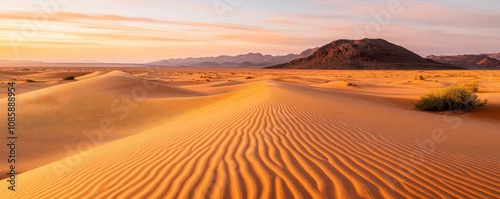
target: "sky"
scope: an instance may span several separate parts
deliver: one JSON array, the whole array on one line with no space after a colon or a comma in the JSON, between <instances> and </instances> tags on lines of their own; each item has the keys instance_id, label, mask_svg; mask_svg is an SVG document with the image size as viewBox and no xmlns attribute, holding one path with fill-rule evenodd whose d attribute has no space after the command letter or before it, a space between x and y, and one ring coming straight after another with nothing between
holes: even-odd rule
<instances>
[{"instance_id":1,"label":"sky","mask_svg":"<svg viewBox=\"0 0 500 199\"><path fill-rule=\"evenodd\" d=\"M162 59L192 57L245 54L251 52L275 55L298 53L306 49L321 46L338 39L382 38L411 50L422 56L489 53L500 52L500 0L437 0L433 1L421 0L360 0L353 2L342 0L186 0L179 1L167 0L30 0L28 1L3 1L0 5L0 60L37 60L51 62L89 62L96 61L122 63L145 63Z\"/></svg>"}]
</instances>

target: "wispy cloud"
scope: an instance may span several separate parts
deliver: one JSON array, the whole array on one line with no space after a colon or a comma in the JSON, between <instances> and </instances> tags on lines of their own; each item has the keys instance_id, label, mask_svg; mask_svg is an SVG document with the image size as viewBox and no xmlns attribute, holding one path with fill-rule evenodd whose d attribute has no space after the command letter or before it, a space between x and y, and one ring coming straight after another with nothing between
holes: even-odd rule
<instances>
[{"instance_id":1,"label":"wispy cloud","mask_svg":"<svg viewBox=\"0 0 500 199\"><path fill-rule=\"evenodd\" d=\"M135 0L117 1L88 0L71 4L49 19L47 25L39 29L37 35L24 45L22 53L15 53L10 47L8 34L23 32L23 22L32 20L35 4L27 2L12 2L1 7L6 11L0 13L0 55L0 59L13 59L57 56L57 51L71 59L79 59L82 55L91 56L93 48L96 57L107 56L104 60L145 61L158 58L196 56L258 52L273 54L297 53L304 49L321 45L336 39L345 38L353 38L355 34L354 28L361 27L375 20L373 14L386 10L388 1L374 1L364 0L349 2L337 0L281 1L260 2L246 1L227 16L225 21L220 21L210 1L202 2L193 0L179 1L143 1ZM499 5L496 1L485 0L474 4L463 1L452 2L443 0L430 2L401 0L404 7L403 12L391 16L391 23L383 28L378 36L415 50L422 55L433 54L446 54L458 52L479 52L492 50L500 46L500 38L497 34L500 30L500 14L484 4ZM84 59L95 59L93 56Z\"/></svg>"}]
</instances>

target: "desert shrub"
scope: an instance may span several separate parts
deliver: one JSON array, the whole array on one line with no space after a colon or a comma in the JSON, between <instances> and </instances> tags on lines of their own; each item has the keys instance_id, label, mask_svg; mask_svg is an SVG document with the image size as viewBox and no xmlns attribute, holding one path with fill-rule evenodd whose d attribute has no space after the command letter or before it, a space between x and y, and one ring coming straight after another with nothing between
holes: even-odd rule
<instances>
[{"instance_id":1,"label":"desert shrub","mask_svg":"<svg viewBox=\"0 0 500 199\"><path fill-rule=\"evenodd\" d=\"M75 76L66 76L68 77L64 77L63 80L75 80Z\"/></svg>"},{"instance_id":2,"label":"desert shrub","mask_svg":"<svg viewBox=\"0 0 500 199\"><path fill-rule=\"evenodd\" d=\"M248 76L244 79L253 79L255 77L249 76Z\"/></svg>"},{"instance_id":3,"label":"desert shrub","mask_svg":"<svg viewBox=\"0 0 500 199\"><path fill-rule=\"evenodd\" d=\"M358 86L354 83L347 81L345 81L346 85L347 86L356 87Z\"/></svg>"},{"instance_id":4,"label":"desert shrub","mask_svg":"<svg viewBox=\"0 0 500 199\"><path fill-rule=\"evenodd\" d=\"M463 85L457 86L452 86L423 95L419 101L415 105L415 109L423 111L448 111L455 110L468 112L476 109L485 105L488 100L480 100L473 90Z\"/></svg>"},{"instance_id":5,"label":"desert shrub","mask_svg":"<svg viewBox=\"0 0 500 199\"><path fill-rule=\"evenodd\" d=\"M478 83L474 82L469 82L467 83L461 84L460 86L464 87L464 88L473 92L478 92L479 88L479 87Z\"/></svg>"},{"instance_id":6,"label":"desert shrub","mask_svg":"<svg viewBox=\"0 0 500 199\"><path fill-rule=\"evenodd\" d=\"M28 80L25 81L27 82L35 82L35 80L28 79Z\"/></svg>"},{"instance_id":7,"label":"desert shrub","mask_svg":"<svg viewBox=\"0 0 500 199\"><path fill-rule=\"evenodd\" d=\"M425 78L421 75L417 78L420 80L424 80Z\"/></svg>"}]
</instances>

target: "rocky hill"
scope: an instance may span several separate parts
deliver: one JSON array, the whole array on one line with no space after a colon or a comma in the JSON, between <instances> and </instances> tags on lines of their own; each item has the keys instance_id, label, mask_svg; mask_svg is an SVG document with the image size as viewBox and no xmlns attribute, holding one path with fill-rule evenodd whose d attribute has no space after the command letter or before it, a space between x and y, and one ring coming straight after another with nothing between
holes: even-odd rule
<instances>
[{"instance_id":1,"label":"rocky hill","mask_svg":"<svg viewBox=\"0 0 500 199\"><path fill-rule=\"evenodd\" d=\"M459 69L450 65L436 62L422 57L400 46L391 43L382 39L364 39L360 40L340 40L334 41L314 51L310 56L293 60L287 63L275 65L267 68L284 69L368 69Z\"/></svg>"}]
</instances>

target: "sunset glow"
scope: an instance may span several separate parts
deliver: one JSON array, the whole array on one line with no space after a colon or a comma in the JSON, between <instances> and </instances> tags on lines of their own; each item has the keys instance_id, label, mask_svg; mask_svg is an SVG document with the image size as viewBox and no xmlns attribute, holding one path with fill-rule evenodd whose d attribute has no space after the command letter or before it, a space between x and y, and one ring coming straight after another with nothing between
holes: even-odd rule
<instances>
[{"instance_id":1,"label":"sunset glow","mask_svg":"<svg viewBox=\"0 0 500 199\"><path fill-rule=\"evenodd\" d=\"M340 199L363 198L500 198L500 21L500 0L360 0L356 1L326 0L81 0L13 0L0 3L0 114L3 139L0 166L0 199L49 198L113 198L246 199L269 198L281 199L302 198Z\"/></svg>"},{"instance_id":2,"label":"sunset glow","mask_svg":"<svg viewBox=\"0 0 500 199\"><path fill-rule=\"evenodd\" d=\"M497 52L500 45L500 14L498 10L500 2L491 0L478 2L441 0L437 1L380 1L374 2L365 0L352 4L346 4L341 1L308 0L292 1L242 1L232 5L224 0L208 1L156 1L141 1L137 0L119 1L79 1L61 0L56 4L43 0L29 1L11 1L3 3L0 7L0 59L17 60L67 61L78 62L88 60L143 63L165 58L229 55L257 52L276 55L281 54L298 53L307 48L316 47L337 39L360 39L360 37L383 38L402 45L423 56L434 54L440 55ZM391 5L401 12L391 12Z\"/></svg>"}]
</instances>

